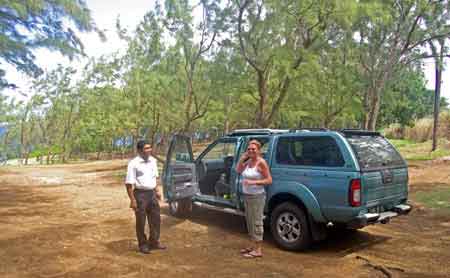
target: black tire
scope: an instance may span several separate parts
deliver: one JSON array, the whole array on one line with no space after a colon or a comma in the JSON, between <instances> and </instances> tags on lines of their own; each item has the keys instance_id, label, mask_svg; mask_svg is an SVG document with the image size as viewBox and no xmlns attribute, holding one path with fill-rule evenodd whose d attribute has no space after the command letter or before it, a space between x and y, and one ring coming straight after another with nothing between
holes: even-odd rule
<instances>
[{"instance_id":1,"label":"black tire","mask_svg":"<svg viewBox=\"0 0 450 278\"><path fill-rule=\"evenodd\" d=\"M283 249L292 251L303 250L307 249L311 244L312 238L305 211L295 204L290 202L284 202L275 207L271 214L270 224L271 232L277 244Z\"/></svg>"},{"instance_id":2,"label":"black tire","mask_svg":"<svg viewBox=\"0 0 450 278\"><path fill-rule=\"evenodd\" d=\"M182 199L174 201L169 202L169 213L173 216L180 218L184 218L188 216L192 211L192 202L191 198L184 198L186 199Z\"/></svg>"}]
</instances>

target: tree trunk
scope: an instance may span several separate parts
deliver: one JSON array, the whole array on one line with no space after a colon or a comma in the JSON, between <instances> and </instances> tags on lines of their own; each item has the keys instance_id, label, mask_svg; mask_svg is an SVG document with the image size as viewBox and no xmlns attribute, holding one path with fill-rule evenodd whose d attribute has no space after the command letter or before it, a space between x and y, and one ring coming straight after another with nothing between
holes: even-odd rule
<instances>
[{"instance_id":1,"label":"tree trunk","mask_svg":"<svg viewBox=\"0 0 450 278\"><path fill-rule=\"evenodd\" d=\"M432 151L435 151L437 148L437 134L439 123L440 98L441 82L442 74L442 70L439 61L435 61L435 86L434 107L434 120L433 124L432 145Z\"/></svg>"},{"instance_id":2,"label":"tree trunk","mask_svg":"<svg viewBox=\"0 0 450 278\"><path fill-rule=\"evenodd\" d=\"M373 91L371 87L368 87L364 95L364 117L362 125L364 129L368 130L371 116L371 106Z\"/></svg>"},{"instance_id":3,"label":"tree trunk","mask_svg":"<svg viewBox=\"0 0 450 278\"><path fill-rule=\"evenodd\" d=\"M20 130L20 164L23 164L24 162L25 156L28 150L25 142L25 136L26 138L25 131L25 123L28 111L24 114L26 115L21 119Z\"/></svg>"},{"instance_id":4,"label":"tree trunk","mask_svg":"<svg viewBox=\"0 0 450 278\"><path fill-rule=\"evenodd\" d=\"M132 136L132 147L133 155L135 156L137 155L136 144L137 144L136 137L134 136Z\"/></svg>"},{"instance_id":5,"label":"tree trunk","mask_svg":"<svg viewBox=\"0 0 450 278\"><path fill-rule=\"evenodd\" d=\"M51 162L53 165L56 158L57 153L53 153L55 154L52 154L51 158Z\"/></svg>"},{"instance_id":6,"label":"tree trunk","mask_svg":"<svg viewBox=\"0 0 450 278\"><path fill-rule=\"evenodd\" d=\"M283 102L287 95L289 88L291 80L289 76L286 76L283 80L283 81L279 90L279 95L277 99L274 102L268 117L266 118L265 123L266 128L270 125L280 109ZM275 91L271 94L275 95Z\"/></svg>"},{"instance_id":7,"label":"tree trunk","mask_svg":"<svg viewBox=\"0 0 450 278\"><path fill-rule=\"evenodd\" d=\"M225 98L225 102L224 113L225 117L224 126L224 131L223 129L224 134L228 134L229 132L230 127L230 123L229 118L230 120L231 105L231 96L229 95L228 94Z\"/></svg>"},{"instance_id":8,"label":"tree trunk","mask_svg":"<svg viewBox=\"0 0 450 278\"><path fill-rule=\"evenodd\" d=\"M265 118L265 110L267 99L268 90L267 85L267 80L265 74L265 72L260 71L259 70L257 74L258 90L260 99L259 100L258 110L255 125L259 128L264 128L266 127Z\"/></svg>"},{"instance_id":9,"label":"tree trunk","mask_svg":"<svg viewBox=\"0 0 450 278\"><path fill-rule=\"evenodd\" d=\"M364 126L363 124L364 129L373 131L376 130L376 125L380 110L381 100L381 94L383 86L379 85L369 88L365 95L364 102L365 113L364 118ZM383 81L379 81L380 84L384 84Z\"/></svg>"},{"instance_id":10,"label":"tree trunk","mask_svg":"<svg viewBox=\"0 0 450 278\"><path fill-rule=\"evenodd\" d=\"M136 129L133 142L133 147L134 155L137 155L137 151L136 146L137 142L141 139L140 136L140 127L137 123L136 125Z\"/></svg>"},{"instance_id":11,"label":"tree trunk","mask_svg":"<svg viewBox=\"0 0 450 278\"><path fill-rule=\"evenodd\" d=\"M375 89L374 96L372 104L371 117L369 123L369 130L374 131L376 130L376 125L378 117L380 111L381 97L381 93L380 89Z\"/></svg>"},{"instance_id":12,"label":"tree trunk","mask_svg":"<svg viewBox=\"0 0 450 278\"><path fill-rule=\"evenodd\" d=\"M159 142L155 142L155 139L156 135L159 130L160 124L160 116L161 114L155 97L153 100L153 110L152 117L153 115L152 124L150 129L148 132L147 137L150 138L151 142L151 146L154 148L155 147L155 143L157 144Z\"/></svg>"},{"instance_id":13,"label":"tree trunk","mask_svg":"<svg viewBox=\"0 0 450 278\"><path fill-rule=\"evenodd\" d=\"M187 132L189 130L191 123L191 113L193 97L193 85L191 76L189 76L190 74L188 73L188 77L187 92L185 110L184 112L185 116L185 122L183 128L183 133Z\"/></svg>"},{"instance_id":14,"label":"tree trunk","mask_svg":"<svg viewBox=\"0 0 450 278\"><path fill-rule=\"evenodd\" d=\"M71 102L70 107L68 118L65 124L63 135L62 150L62 160L61 158L62 163L66 163L66 158L68 154L68 149L71 148L67 142L70 139L71 135L71 131L72 117L74 106L76 104L72 103Z\"/></svg>"},{"instance_id":15,"label":"tree trunk","mask_svg":"<svg viewBox=\"0 0 450 278\"><path fill-rule=\"evenodd\" d=\"M438 39L438 43L440 47L439 53L433 41L430 41L429 43L435 62L435 84L434 107L434 116L432 138L432 151L436 151L437 147L438 140L437 135L439 123L440 98L441 85L442 79L443 64L445 48L445 39Z\"/></svg>"}]
</instances>

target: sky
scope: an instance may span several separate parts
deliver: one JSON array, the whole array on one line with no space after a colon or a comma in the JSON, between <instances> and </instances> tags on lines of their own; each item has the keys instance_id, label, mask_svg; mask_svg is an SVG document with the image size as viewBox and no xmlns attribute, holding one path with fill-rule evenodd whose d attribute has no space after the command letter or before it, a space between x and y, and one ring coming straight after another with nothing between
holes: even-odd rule
<instances>
[{"instance_id":1,"label":"sky","mask_svg":"<svg viewBox=\"0 0 450 278\"><path fill-rule=\"evenodd\" d=\"M120 40L116 34L115 29L116 18L119 17L122 25L129 30L133 30L143 17L153 6L153 0L116 0L112 1L102 0L87 0L86 3L98 28L104 30L107 38L107 42L102 42L96 33L79 34L85 47L85 51L88 57L98 57L118 51L125 50L126 42ZM88 58L79 58L71 61L57 53L43 49L36 51L37 64L46 70L52 70L59 64L69 64L75 68L81 68L86 62ZM29 97L28 89L31 80L25 75L17 72L12 66L8 66L6 78L20 87L17 91L7 91L6 94L10 96L14 96L18 99L25 99ZM434 89L434 62L430 59L425 61L425 68L424 72L427 80L427 88ZM443 79L441 95L450 100L450 69L443 73Z\"/></svg>"},{"instance_id":2,"label":"sky","mask_svg":"<svg viewBox=\"0 0 450 278\"><path fill-rule=\"evenodd\" d=\"M126 46L126 42L120 40L116 33L116 20L119 16L122 27L132 31L142 19L146 12L153 8L153 0L127 0L129 1L119 0L110 1L104 0L87 0L86 2L88 7L91 11L91 15L97 27L104 32L107 38L107 42L102 42L97 33L81 33L79 36L85 48L86 57L79 57L71 61L67 58L58 53L45 49L35 50L36 62L44 70L49 71L56 68L58 64L70 65L77 69L81 69L83 65L87 62L88 57L98 57L119 51L124 51ZM28 88L31 83L31 79L24 74L17 72L14 67L6 64L6 76L7 80L19 86L19 90L5 90L7 96L13 96L19 100L26 100L29 96Z\"/></svg>"}]
</instances>

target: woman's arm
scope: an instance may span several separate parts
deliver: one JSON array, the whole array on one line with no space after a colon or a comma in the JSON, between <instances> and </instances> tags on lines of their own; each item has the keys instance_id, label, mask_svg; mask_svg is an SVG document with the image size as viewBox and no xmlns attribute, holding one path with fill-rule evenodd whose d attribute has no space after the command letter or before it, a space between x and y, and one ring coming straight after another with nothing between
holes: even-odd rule
<instances>
[{"instance_id":1,"label":"woman's arm","mask_svg":"<svg viewBox=\"0 0 450 278\"><path fill-rule=\"evenodd\" d=\"M248 160L248 156L247 152L244 152L244 153L240 158L238 162L236 167L236 171L240 174L243 172L246 166L246 161Z\"/></svg>"},{"instance_id":2,"label":"woman's arm","mask_svg":"<svg viewBox=\"0 0 450 278\"><path fill-rule=\"evenodd\" d=\"M261 158L258 164L258 169L263 177L262 179L254 181L254 184L263 186L272 184L272 177L267 162L263 159Z\"/></svg>"}]
</instances>

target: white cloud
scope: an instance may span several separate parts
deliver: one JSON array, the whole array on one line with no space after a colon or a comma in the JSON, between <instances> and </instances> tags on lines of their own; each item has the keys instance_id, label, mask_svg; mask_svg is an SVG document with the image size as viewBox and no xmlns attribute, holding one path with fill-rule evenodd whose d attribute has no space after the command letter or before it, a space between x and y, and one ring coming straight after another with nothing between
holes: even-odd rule
<instances>
[{"instance_id":1,"label":"white cloud","mask_svg":"<svg viewBox=\"0 0 450 278\"><path fill-rule=\"evenodd\" d=\"M122 27L132 31L143 18L144 14L152 9L154 5L154 1L144 0L130 0L126 1L120 0L111 1L99 0L88 0L87 4L92 13L91 15L99 29L104 31L107 38L107 42L102 42L97 33L86 33L78 34L85 48L85 52L88 57L98 57L116 52L125 50L126 42L120 40L116 33L116 20L119 16ZM46 49L40 49L35 51L36 59L36 63L45 70L48 71L55 69L58 64L70 65L75 68L80 69L87 61L87 57L80 57L71 61L57 52L53 52ZM17 72L13 66L7 64L2 66L6 68L6 76L7 80L17 85L19 90L5 90L6 95L12 96L19 100L26 99L24 95L29 95L27 91L31 84L31 79L24 74Z\"/></svg>"}]
</instances>

